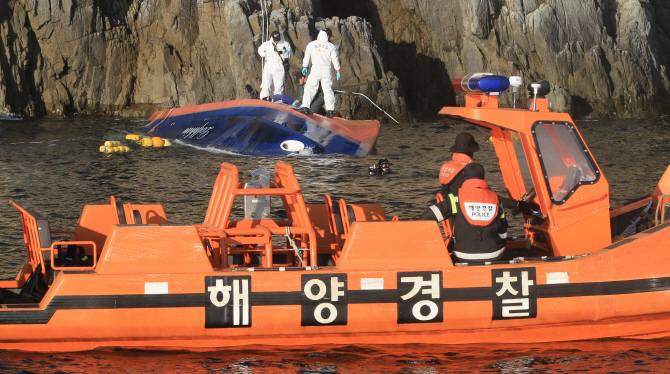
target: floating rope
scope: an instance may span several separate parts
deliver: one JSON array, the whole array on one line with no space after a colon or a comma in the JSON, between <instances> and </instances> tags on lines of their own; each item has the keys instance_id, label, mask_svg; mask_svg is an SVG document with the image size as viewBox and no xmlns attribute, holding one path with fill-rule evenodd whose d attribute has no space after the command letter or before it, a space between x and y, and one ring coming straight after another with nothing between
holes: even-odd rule
<instances>
[{"instance_id":1,"label":"floating rope","mask_svg":"<svg viewBox=\"0 0 670 374\"><path fill-rule=\"evenodd\" d=\"M385 111L377 105L369 98L365 95L361 93L353 92L349 92L337 90L333 90L334 92L351 94L355 95L359 95L364 97L377 108L385 114L395 122L399 124L400 123L396 120Z\"/></svg>"}]
</instances>

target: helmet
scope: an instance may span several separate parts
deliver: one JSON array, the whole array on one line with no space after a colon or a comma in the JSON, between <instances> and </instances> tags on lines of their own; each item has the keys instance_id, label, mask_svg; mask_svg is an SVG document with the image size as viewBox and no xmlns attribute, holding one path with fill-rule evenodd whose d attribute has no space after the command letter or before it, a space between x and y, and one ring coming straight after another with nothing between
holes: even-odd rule
<instances>
[{"instance_id":1,"label":"helmet","mask_svg":"<svg viewBox=\"0 0 670 374\"><path fill-rule=\"evenodd\" d=\"M279 31L276 30L271 33L271 37L275 42L279 42L281 39L281 37Z\"/></svg>"}]
</instances>

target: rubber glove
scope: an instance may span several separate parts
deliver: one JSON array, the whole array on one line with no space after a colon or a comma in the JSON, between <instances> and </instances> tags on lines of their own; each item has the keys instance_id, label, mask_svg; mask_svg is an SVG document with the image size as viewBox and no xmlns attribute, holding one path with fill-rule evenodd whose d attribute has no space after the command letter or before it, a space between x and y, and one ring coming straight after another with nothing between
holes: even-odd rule
<instances>
[{"instance_id":1,"label":"rubber glove","mask_svg":"<svg viewBox=\"0 0 670 374\"><path fill-rule=\"evenodd\" d=\"M339 71L338 73L337 71L336 75L336 79L339 81L341 76Z\"/></svg>"},{"instance_id":2,"label":"rubber glove","mask_svg":"<svg viewBox=\"0 0 670 374\"><path fill-rule=\"evenodd\" d=\"M519 202L518 200L518 209L525 215L534 215L538 213L540 213L540 206L537 204L533 202L528 202L520 200Z\"/></svg>"},{"instance_id":3,"label":"rubber glove","mask_svg":"<svg viewBox=\"0 0 670 374\"><path fill-rule=\"evenodd\" d=\"M294 107L298 107L298 101L294 101L292 105Z\"/></svg>"},{"instance_id":4,"label":"rubber glove","mask_svg":"<svg viewBox=\"0 0 670 374\"><path fill-rule=\"evenodd\" d=\"M307 75L308 69L307 67L303 67L302 72L303 75Z\"/></svg>"}]
</instances>

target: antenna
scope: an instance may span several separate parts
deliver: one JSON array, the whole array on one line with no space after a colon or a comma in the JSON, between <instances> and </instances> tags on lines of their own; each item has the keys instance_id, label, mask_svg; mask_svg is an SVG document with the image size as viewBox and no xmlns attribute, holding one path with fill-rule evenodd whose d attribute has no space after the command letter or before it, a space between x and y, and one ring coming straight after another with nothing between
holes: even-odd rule
<instances>
[{"instance_id":1,"label":"antenna","mask_svg":"<svg viewBox=\"0 0 670 374\"><path fill-rule=\"evenodd\" d=\"M538 89L542 86L538 83L532 83L531 86L534 92L533 107L532 111L536 111L536 103L538 91Z\"/></svg>"},{"instance_id":2,"label":"antenna","mask_svg":"<svg viewBox=\"0 0 670 374\"><path fill-rule=\"evenodd\" d=\"M513 96L513 108L516 108L516 95L518 91L519 87L523 85L523 81L522 77L518 76L510 76L509 79L510 85L512 86Z\"/></svg>"}]
</instances>

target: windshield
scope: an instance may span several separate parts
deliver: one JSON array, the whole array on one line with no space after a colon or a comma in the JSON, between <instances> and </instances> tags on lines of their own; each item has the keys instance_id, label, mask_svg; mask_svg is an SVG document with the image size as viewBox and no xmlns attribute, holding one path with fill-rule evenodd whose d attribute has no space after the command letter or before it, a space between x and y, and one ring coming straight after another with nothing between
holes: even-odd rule
<instances>
[{"instance_id":1,"label":"windshield","mask_svg":"<svg viewBox=\"0 0 670 374\"><path fill-rule=\"evenodd\" d=\"M547 185L554 203L559 205L565 202L578 187L585 184L592 184L597 181L599 174L594 162L572 124L568 122L538 122L532 127L536 142Z\"/></svg>"}]
</instances>

